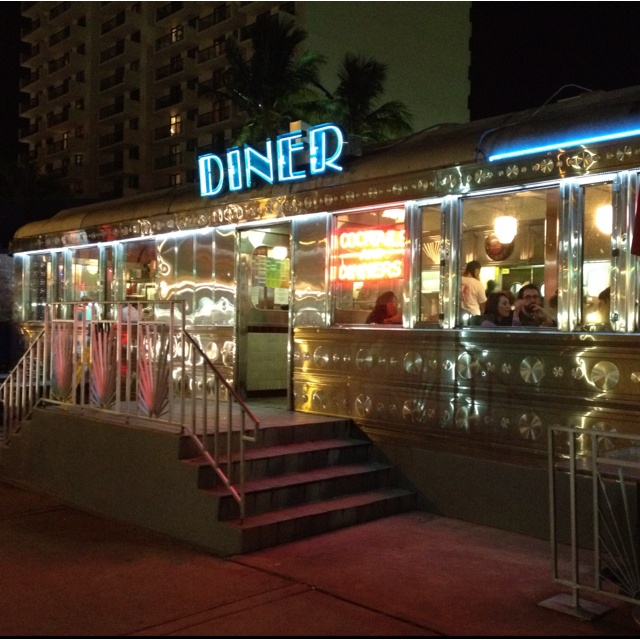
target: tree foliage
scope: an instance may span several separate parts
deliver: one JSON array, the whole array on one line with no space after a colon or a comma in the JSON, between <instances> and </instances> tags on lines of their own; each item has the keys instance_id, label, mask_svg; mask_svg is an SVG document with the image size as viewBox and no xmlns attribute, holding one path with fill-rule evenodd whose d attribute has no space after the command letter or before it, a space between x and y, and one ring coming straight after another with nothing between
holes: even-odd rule
<instances>
[{"instance_id":1,"label":"tree foliage","mask_svg":"<svg viewBox=\"0 0 640 640\"><path fill-rule=\"evenodd\" d=\"M287 129L289 122L300 120L317 109L320 66L326 61L323 56L306 51L298 56L298 49L307 36L306 31L297 27L293 22L274 18L260 20L253 26L251 39L252 45L249 53L233 38L226 39L226 55L228 64L223 87L218 93L218 97L231 100L238 109L246 114L247 120L234 142L256 142L276 135Z\"/></svg>"},{"instance_id":2,"label":"tree foliage","mask_svg":"<svg viewBox=\"0 0 640 640\"><path fill-rule=\"evenodd\" d=\"M246 49L232 37L226 40L227 67L222 88L216 92L217 99L229 99L238 110L246 115L246 122L234 140L236 144L255 143L287 131L290 122L301 120L313 125L328 119L341 126L347 133L360 136L364 142L374 142L406 135L412 131L411 114L401 101L389 101L379 104L384 92L387 70L387 65L372 59L346 53L338 77L338 85L332 94L319 82L319 72L326 59L323 55L300 50L308 34L289 20L276 17L259 21L252 28L250 48Z\"/></svg>"}]
</instances>

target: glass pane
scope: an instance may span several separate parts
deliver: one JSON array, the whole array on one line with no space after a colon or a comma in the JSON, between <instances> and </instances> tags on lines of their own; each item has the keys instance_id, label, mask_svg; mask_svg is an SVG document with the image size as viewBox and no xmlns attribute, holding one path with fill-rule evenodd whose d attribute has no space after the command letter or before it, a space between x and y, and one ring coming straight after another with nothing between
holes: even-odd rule
<instances>
[{"instance_id":1,"label":"glass pane","mask_svg":"<svg viewBox=\"0 0 640 640\"><path fill-rule=\"evenodd\" d=\"M612 228L612 184L587 185L584 190L584 208L583 279L582 304L582 315L584 326L587 330L598 331L612 330L609 315L610 309L611 234Z\"/></svg>"},{"instance_id":2,"label":"glass pane","mask_svg":"<svg viewBox=\"0 0 640 640\"><path fill-rule=\"evenodd\" d=\"M557 298L557 255L556 220L559 195L556 189L541 189L467 200L464 203L460 260L461 277L467 266L471 265L470 273L461 278L461 325L480 325L489 293L507 292L513 307L523 285L535 285L540 294L540 311L531 305L518 316L523 326L549 326L554 324L558 309L553 305Z\"/></svg>"},{"instance_id":3,"label":"glass pane","mask_svg":"<svg viewBox=\"0 0 640 640\"><path fill-rule=\"evenodd\" d=\"M356 324L369 323L402 324L401 312L398 303L402 298L404 275L404 253L405 241L404 208L391 209L379 209L361 213L340 215L336 217L336 225L331 244L331 281L333 289L333 322L340 324ZM375 308L385 312L378 317L371 315Z\"/></svg>"},{"instance_id":4,"label":"glass pane","mask_svg":"<svg viewBox=\"0 0 640 640\"><path fill-rule=\"evenodd\" d=\"M441 204L422 207L422 237L421 272L420 321L437 325L440 311L440 284L441 240Z\"/></svg>"}]
</instances>

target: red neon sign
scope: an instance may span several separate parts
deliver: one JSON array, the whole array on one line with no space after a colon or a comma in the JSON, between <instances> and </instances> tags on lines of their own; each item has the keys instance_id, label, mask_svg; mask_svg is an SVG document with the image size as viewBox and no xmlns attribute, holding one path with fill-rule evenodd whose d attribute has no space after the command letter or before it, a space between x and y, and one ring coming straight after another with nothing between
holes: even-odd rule
<instances>
[{"instance_id":1,"label":"red neon sign","mask_svg":"<svg viewBox=\"0 0 640 640\"><path fill-rule=\"evenodd\" d=\"M333 237L332 248L333 257L331 275L332 281L359 281L389 279L395 279L403 277L405 236L405 230L372 228L362 229L349 229L343 228Z\"/></svg>"}]
</instances>

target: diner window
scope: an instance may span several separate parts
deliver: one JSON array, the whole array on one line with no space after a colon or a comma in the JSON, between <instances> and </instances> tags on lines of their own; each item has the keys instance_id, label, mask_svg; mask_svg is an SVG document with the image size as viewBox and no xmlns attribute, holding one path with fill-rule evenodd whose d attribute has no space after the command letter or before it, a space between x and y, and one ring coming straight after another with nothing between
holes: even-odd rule
<instances>
[{"instance_id":1,"label":"diner window","mask_svg":"<svg viewBox=\"0 0 640 640\"><path fill-rule=\"evenodd\" d=\"M539 289L541 310L535 318L529 316L534 311L531 305L522 321L523 326L554 326L557 315L557 222L559 195L558 189L541 189L507 193L488 197L468 198L464 200L459 259L460 297L459 306L460 310L459 325L480 325L488 293L503 291L508 292L513 308L522 285L533 284ZM471 272L462 278L466 267L471 264ZM467 279L472 278L479 282L479 286Z\"/></svg>"},{"instance_id":2,"label":"diner window","mask_svg":"<svg viewBox=\"0 0 640 640\"><path fill-rule=\"evenodd\" d=\"M333 296L333 322L337 324L361 324L374 323L370 315L378 301L393 297L398 304L397 313L401 314L400 306L403 298L405 237L404 210L402 206L375 209L365 212L337 215L334 220L334 228L331 239L331 262L330 277ZM389 323L401 326L401 322L395 320Z\"/></svg>"},{"instance_id":3,"label":"diner window","mask_svg":"<svg viewBox=\"0 0 640 640\"><path fill-rule=\"evenodd\" d=\"M440 203L422 207L422 232L420 265L421 263L420 296L420 307L419 318L420 322L430 325L438 325L440 310L440 272L442 240L441 235L441 222L442 216Z\"/></svg>"},{"instance_id":4,"label":"diner window","mask_svg":"<svg viewBox=\"0 0 640 640\"><path fill-rule=\"evenodd\" d=\"M157 262L155 241L150 240L126 242L122 244L122 263L120 272L122 279L121 287L124 291L124 296L127 301L142 302L156 299L156 280Z\"/></svg>"},{"instance_id":5,"label":"diner window","mask_svg":"<svg viewBox=\"0 0 640 640\"><path fill-rule=\"evenodd\" d=\"M612 252L611 241L613 211L612 206L612 184L607 183L584 186L584 220L582 286L582 319L584 328L593 331L612 331L610 317L610 291L611 257Z\"/></svg>"},{"instance_id":6,"label":"diner window","mask_svg":"<svg viewBox=\"0 0 640 640\"><path fill-rule=\"evenodd\" d=\"M272 231L266 233L262 231L249 231L247 236L254 247L251 260L251 270L250 293L252 305L255 309L276 310L285 310L289 309L290 279L291 266L290 260L289 235Z\"/></svg>"},{"instance_id":7,"label":"diner window","mask_svg":"<svg viewBox=\"0 0 640 640\"><path fill-rule=\"evenodd\" d=\"M99 258L98 246L87 247L79 248L72 251L72 300L79 300L83 297L87 297L95 301L100 300Z\"/></svg>"}]
</instances>

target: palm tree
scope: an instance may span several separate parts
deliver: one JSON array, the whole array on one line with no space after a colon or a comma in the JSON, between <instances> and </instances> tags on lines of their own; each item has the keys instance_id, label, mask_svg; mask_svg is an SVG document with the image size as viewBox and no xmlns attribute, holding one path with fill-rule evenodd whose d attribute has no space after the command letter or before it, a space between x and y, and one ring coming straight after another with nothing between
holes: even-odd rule
<instances>
[{"instance_id":1,"label":"palm tree","mask_svg":"<svg viewBox=\"0 0 640 640\"><path fill-rule=\"evenodd\" d=\"M333 95L333 101L329 104L331 120L339 125L347 132L361 137L363 143L376 142L406 135L412 132L411 115L402 101L389 101L377 106L378 102L384 91L387 69L386 65L374 59L347 53L338 74L339 83Z\"/></svg>"},{"instance_id":2,"label":"palm tree","mask_svg":"<svg viewBox=\"0 0 640 640\"><path fill-rule=\"evenodd\" d=\"M317 92L319 69L325 60L324 56L307 51L298 55L300 46L307 37L306 31L295 26L292 21L274 17L256 22L251 33L252 48L247 58L235 38L228 38L226 42L226 54L228 65L222 88L216 92L218 98L230 100L238 109L246 114L247 120L235 140L237 144L258 142L288 129L289 122L300 120L314 120L313 115L319 111L319 101Z\"/></svg>"}]
</instances>

